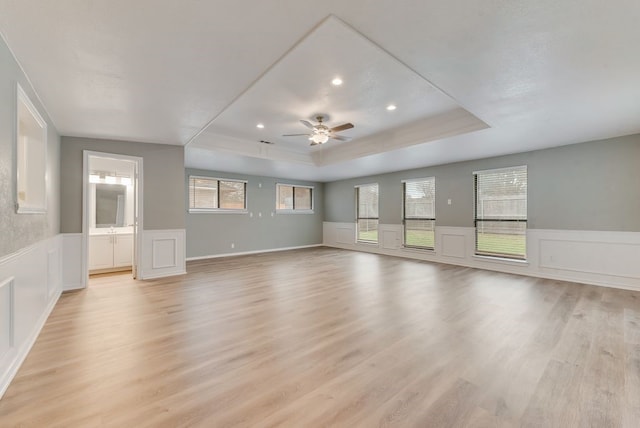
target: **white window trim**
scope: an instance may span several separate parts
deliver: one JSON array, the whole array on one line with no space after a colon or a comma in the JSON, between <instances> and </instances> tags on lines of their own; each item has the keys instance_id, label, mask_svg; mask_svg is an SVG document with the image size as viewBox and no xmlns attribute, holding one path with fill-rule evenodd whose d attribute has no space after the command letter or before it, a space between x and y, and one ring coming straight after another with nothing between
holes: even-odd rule
<instances>
[{"instance_id":1,"label":"white window trim","mask_svg":"<svg viewBox=\"0 0 640 428\"><path fill-rule=\"evenodd\" d=\"M380 222L379 211L377 218L359 218L359 198L358 189L362 187L375 186L378 188L378 203L379 205L380 187L378 182L369 183L357 185L353 186L356 191L355 203L356 217L355 222L356 240L356 244L360 244L380 246L380 237L378 234L378 239L374 241L370 240L363 240L359 239L359 234L358 223L360 219L366 220L367 219L374 220L374 219L378 221L378 227L380 226Z\"/></svg>"},{"instance_id":2,"label":"white window trim","mask_svg":"<svg viewBox=\"0 0 640 428\"><path fill-rule=\"evenodd\" d=\"M436 244L435 239L435 223L436 221L434 216L434 247L427 247L407 245L406 242L406 235L405 210L404 189L405 184L408 183L422 182L428 180L433 179L434 183L434 187L437 195L437 182L435 174L434 176L400 180L403 186L402 217L402 247L404 250L422 252L426 251L429 252L435 252L435 248ZM434 215L435 213L435 207L436 199L434 196Z\"/></svg>"},{"instance_id":3,"label":"white window trim","mask_svg":"<svg viewBox=\"0 0 640 428\"><path fill-rule=\"evenodd\" d=\"M529 255L528 246L529 238L527 233L525 233L525 258L523 259L513 258L506 256L505 257L494 255L479 254L475 252L477 249L477 236L475 222L477 215L477 195L474 183L473 194L473 205L474 227L474 252L472 256L474 258L491 262L515 265L529 265ZM507 167L473 171L472 174L475 178L478 174L502 172L524 168L527 175L527 188L529 179L528 172L528 164L512 166ZM527 231L529 227L529 203L529 193L527 189Z\"/></svg>"},{"instance_id":4,"label":"white window trim","mask_svg":"<svg viewBox=\"0 0 640 428\"><path fill-rule=\"evenodd\" d=\"M190 204L190 182L192 178L199 179L215 180L216 181L237 182L245 184L245 196L244 194L245 209L214 208L188 208L188 213L199 214L206 214L210 213L221 214L245 214L249 213L248 208L248 201L247 188L248 180L247 180L213 177L209 176L193 175L188 175L188 193L187 197L189 206Z\"/></svg>"},{"instance_id":5,"label":"white window trim","mask_svg":"<svg viewBox=\"0 0 640 428\"><path fill-rule=\"evenodd\" d=\"M524 165L520 165L507 167L491 169L474 171L472 175L477 175L483 173L492 173L503 172L512 170L516 169L525 168L525 170L527 170L527 166L526 164Z\"/></svg>"},{"instance_id":6,"label":"white window trim","mask_svg":"<svg viewBox=\"0 0 640 428\"><path fill-rule=\"evenodd\" d=\"M315 186L293 184L291 183L282 183L278 182L276 185L275 200L276 204L275 213L278 214L314 214L315 204ZM311 189L311 210L303 209L278 209L278 204L279 187L284 186L296 188L302 188Z\"/></svg>"}]
</instances>

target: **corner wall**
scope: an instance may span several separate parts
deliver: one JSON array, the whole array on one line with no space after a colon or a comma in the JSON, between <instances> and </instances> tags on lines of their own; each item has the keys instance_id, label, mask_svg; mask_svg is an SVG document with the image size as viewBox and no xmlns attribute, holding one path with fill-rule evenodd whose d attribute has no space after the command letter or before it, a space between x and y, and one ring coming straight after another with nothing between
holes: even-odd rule
<instances>
[{"instance_id":1,"label":"corner wall","mask_svg":"<svg viewBox=\"0 0 640 428\"><path fill-rule=\"evenodd\" d=\"M247 180L247 213L186 213L187 244L187 258L193 259L245 253L287 249L318 245L322 245L323 184L311 182L193 169L187 169L183 182L187 190L189 176L193 175L243 180ZM282 214L276 213L276 183L313 186L314 214ZM184 209L188 212L188 196Z\"/></svg>"}]
</instances>

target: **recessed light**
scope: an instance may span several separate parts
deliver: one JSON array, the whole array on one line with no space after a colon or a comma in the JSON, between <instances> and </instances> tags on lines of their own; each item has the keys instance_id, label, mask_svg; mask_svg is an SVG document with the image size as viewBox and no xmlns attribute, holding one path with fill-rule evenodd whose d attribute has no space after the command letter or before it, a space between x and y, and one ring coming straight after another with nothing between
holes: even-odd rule
<instances>
[{"instance_id":1,"label":"recessed light","mask_svg":"<svg viewBox=\"0 0 640 428\"><path fill-rule=\"evenodd\" d=\"M396 110L397 107L393 104L391 104L386 107L386 108L389 112L390 111Z\"/></svg>"},{"instance_id":2,"label":"recessed light","mask_svg":"<svg viewBox=\"0 0 640 428\"><path fill-rule=\"evenodd\" d=\"M339 86L342 85L343 81L343 80L338 77L337 77L333 79L331 83L335 86Z\"/></svg>"},{"instance_id":3,"label":"recessed light","mask_svg":"<svg viewBox=\"0 0 640 428\"><path fill-rule=\"evenodd\" d=\"M257 128L262 129L265 127L264 124L260 123L259 122L256 126Z\"/></svg>"}]
</instances>

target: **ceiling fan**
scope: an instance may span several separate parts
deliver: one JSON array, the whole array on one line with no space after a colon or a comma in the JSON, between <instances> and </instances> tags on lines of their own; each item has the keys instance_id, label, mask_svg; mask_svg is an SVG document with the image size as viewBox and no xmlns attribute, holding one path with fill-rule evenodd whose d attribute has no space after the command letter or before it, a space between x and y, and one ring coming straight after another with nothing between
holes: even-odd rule
<instances>
[{"instance_id":1,"label":"ceiling fan","mask_svg":"<svg viewBox=\"0 0 640 428\"><path fill-rule=\"evenodd\" d=\"M311 133L295 134L286 134L282 136L308 136L308 138L311 142L311 146L322 144L326 143L330 138L341 141L349 141L350 138L338 135L335 133L353 128L355 126L349 122L335 127L330 128L323 123L324 117L325 116L319 115L315 117L318 124L314 125L310 122L306 120L299 120L302 124L311 129Z\"/></svg>"}]
</instances>

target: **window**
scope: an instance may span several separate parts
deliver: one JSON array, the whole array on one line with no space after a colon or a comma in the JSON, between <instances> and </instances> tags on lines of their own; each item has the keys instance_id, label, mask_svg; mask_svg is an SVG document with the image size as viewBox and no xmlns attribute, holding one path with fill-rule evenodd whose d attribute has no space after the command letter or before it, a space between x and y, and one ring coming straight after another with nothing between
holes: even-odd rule
<instances>
[{"instance_id":1,"label":"window","mask_svg":"<svg viewBox=\"0 0 640 428\"><path fill-rule=\"evenodd\" d=\"M404 204L403 208L404 240L404 245L407 247L433 249L435 241L435 177L420 179L403 181L403 194Z\"/></svg>"},{"instance_id":2,"label":"window","mask_svg":"<svg viewBox=\"0 0 640 428\"><path fill-rule=\"evenodd\" d=\"M378 184L369 184L356 187L357 221L357 242L378 243L378 225L379 221L378 206Z\"/></svg>"},{"instance_id":3,"label":"window","mask_svg":"<svg viewBox=\"0 0 640 428\"><path fill-rule=\"evenodd\" d=\"M527 166L475 172L475 204L476 254L525 260L526 256L527 202Z\"/></svg>"},{"instance_id":4,"label":"window","mask_svg":"<svg viewBox=\"0 0 640 428\"><path fill-rule=\"evenodd\" d=\"M207 177L189 176L189 212L246 212L246 181L213 178Z\"/></svg>"},{"instance_id":5,"label":"window","mask_svg":"<svg viewBox=\"0 0 640 428\"><path fill-rule=\"evenodd\" d=\"M294 212L313 213L313 187L307 186L298 186L283 184L277 184L277 190L276 211L285 212L292 211Z\"/></svg>"}]
</instances>

